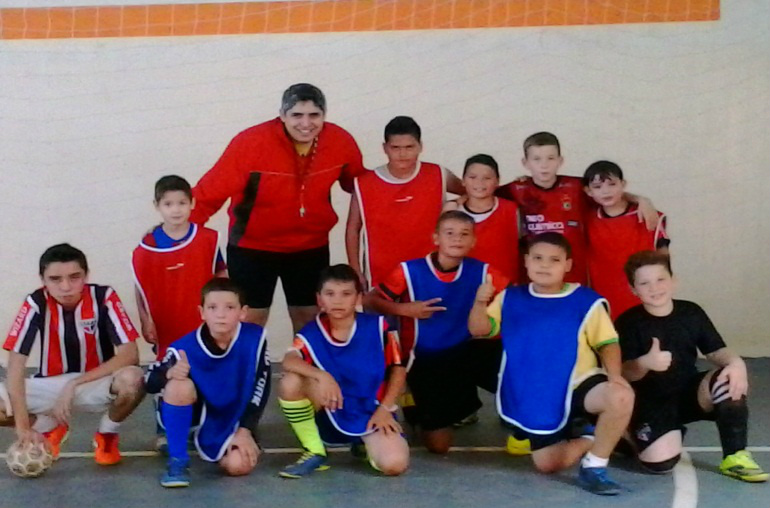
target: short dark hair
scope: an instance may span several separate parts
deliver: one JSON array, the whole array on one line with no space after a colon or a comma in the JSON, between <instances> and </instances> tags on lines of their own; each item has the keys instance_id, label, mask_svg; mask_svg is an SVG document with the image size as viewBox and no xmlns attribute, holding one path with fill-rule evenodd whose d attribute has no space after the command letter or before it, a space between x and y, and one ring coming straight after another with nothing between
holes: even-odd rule
<instances>
[{"instance_id":1,"label":"short dark hair","mask_svg":"<svg viewBox=\"0 0 770 508\"><path fill-rule=\"evenodd\" d=\"M325 283L330 281L345 282L350 282L354 283L355 288L358 293L363 293L363 286L355 270L350 266L346 264L336 264L325 268L321 271L317 287L317 293L321 292Z\"/></svg>"},{"instance_id":2,"label":"short dark hair","mask_svg":"<svg viewBox=\"0 0 770 508\"><path fill-rule=\"evenodd\" d=\"M527 241L525 247L526 247L525 254L529 254L532 247L538 244L544 243L556 246L565 251L567 259L572 259L572 249L570 243L564 235L556 232L546 232L531 236Z\"/></svg>"},{"instance_id":3,"label":"short dark hair","mask_svg":"<svg viewBox=\"0 0 770 508\"><path fill-rule=\"evenodd\" d=\"M214 277L205 284L201 290L201 305L204 305L206 296L213 292L230 292L235 294L238 298L239 304L243 307L245 298L243 291L232 279L224 277Z\"/></svg>"},{"instance_id":4,"label":"short dark hair","mask_svg":"<svg viewBox=\"0 0 770 508\"><path fill-rule=\"evenodd\" d=\"M635 282L635 277L637 270L645 266L658 265L662 266L673 276L670 257L667 253L665 253L649 250L645 250L634 253L630 256L624 266L624 271L630 285L633 286Z\"/></svg>"},{"instance_id":5,"label":"short dark hair","mask_svg":"<svg viewBox=\"0 0 770 508\"><path fill-rule=\"evenodd\" d=\"M584 173L583 180L584 185L587 186L592 182L598 178L600 182L616 178L623 180L624 178L622 169L615 163L607 160L601 160L595 162L588 166Z\"/></svg>"},{"instance_id":6,"label":"short dark hair","mask_svg":"<svg viewBox=\"0 0 770 508\"><path fill-rule=\"evenodd\" d=\"M86 255L80 250L67 243L60 243L47 248L41 256L39 262L39 273L42 278L45 271L50 264L57 262L67 263L68 262L77 262L87 275L89 271Z\"/></svg>"},{"instance_id":7,"label":"short dark hair","mask_svg":"<svg viewBox=\"0 0 770 508\"><path fill-rule=\"evenodd\" d=\"M393 135L411 135L419 142L421 142L421 128L413 118L408 116L397 116L389 121L384 130L384 141L388 142Z\"/></svg>"},{"instance_id":8,"label":"short dark hair","mask_svg":"<svg viewBox=\"0 0 770 508\"><path fill-rule=\"evenodd\" d=\"M175 175L167 175L162 177L156 182L154 190L154 196L155 202L159 202L167 192L178 191L182 192L192 201L192 190L188 181L182 177Z\"/></svg>"},{"instance_id":9,"label":"short dark hair","mask_svg":"<svg viewBox=\"0 0 770 508\"><path fill-rule=\"evenodd\" d=\"M477 154L470 157L466 160L463 171L463 177L465 176L470 166L474 164L479 164L487 166L491 168L495 174L498 179L499 177L499 167L497 162L492 156L485 154Z\"/></svg>"},{"instance_id":10,"label":"short dark hair","mask_svg":"<svg viewBox=\"0 0 770 508\"><path fill-rule=\"evenodd\" d=\"M442 213L438 219L435 231L438 232L442 223L451 220L456 220L470 224L475 229L475 220L471 216L464 212L459 210L450 210Z\"/></svg>"},{"instance_id":11,"label":"short dark hair","mask_svg":"<svg viewBox=\"0 0 770 508\"><path fill-rule=\"evenodd\" d=\"M311 101L326 114L326 99L322 91L317 87L308 83L298 83L292 85L285 90L282 97L280 112L284 114L295 106L299 102Z\"/></svg>"},{"instance_id":12,"label":"short dark hair","mask_svg":"<svg viewBox=\"0 0 770 508\"><path fill-rule=\"evenodd\" d=\"M528 149L533 146L556 146L558 155L561 155L560 150L560 144L558 138L553 134L549 132L538 132L526 138L523 144L524 156L528 158Z\"/></svg>"}]
</instances>

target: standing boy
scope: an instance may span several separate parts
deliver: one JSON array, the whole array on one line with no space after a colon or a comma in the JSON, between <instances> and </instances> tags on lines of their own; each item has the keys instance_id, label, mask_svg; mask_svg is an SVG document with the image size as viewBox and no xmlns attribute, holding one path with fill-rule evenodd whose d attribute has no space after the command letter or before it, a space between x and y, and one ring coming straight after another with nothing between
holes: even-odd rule
<instances>
[{"instance_id":1,"label":"standing boy","mask_svg":"<svg viewBox=\"0 0 770 508\"><path fill-rule=\"evenodd\" d=\"M719 468L722 474L748 482L764 482L769 478L747 451L748 415L747 397L748 379L745 363L739 356L730 351L702 308L693 302L673 299L674 284L668 254L643 250L631 256L625 267L628 280L643 304L628 310L616 320L623 356L623 373L636 391L636 402L630 429L632 437L639 451L639 459L646 469L655 473L666 473L673 469L681 455L685 423L704 420L716 421L724 456ZM717 368L700 372L696 365L698 351Z\"/></svg>"},{"instance_id":2,"label":"standing boy","mask_svg":"<svg viewBox=\"0 0 770 508\"><path fill-rule=\"evenodd\" d=\"M88 283L88 264L83 252L68 244L58 244L47 249L40 258L39 271L43 286L29 295L22 306L3 345L9 356L6 381L0 385L0 426L15 425L17 437L22 442L37 442L48 441L54 458L58 457L61 445L69 433L69 422L73 409L104 413L94 436L95 460L99 465L112 465L120 461L118 432L121 424L134 410L144 396L142 371L138 366L137 332L132 324L118 295L111 287ZM40 360L37 375L25 380L25 370L28 357L37 342L39 346Z\"/></svg>"},{"instance_id":3,"label":"standing boy","mask_svg":"<svg viewBox=\"0 0 770 508\"><path fill-rule=\"evenodd\" d=\"M500 187L497 192L498 196L515 201L519 206L525 229L524 234L529 237L546 232L555 232L565 235L572 249L572 266L565 280L586 285L587 279L586 243L584 225L586 214L591 208L580 177L557 175L563 163L558 137L548 132L538 132L528 137L523 143L524 153L522 163L531 176L521 177L506 185ZM640 214L644 214L648 228L655 229L658 218L656 212L648 200L639 199ZM627 196L633 201L638 201L635 196Z\"/></svg>"},{"instance_id":4,"label":"standing boy","mask_svg":"<svg viewBox=\"0 0 770 508\"><path fill-rule=\"evenodd\" d=\"M160 482L163 487L185 487L189 485L189 456L186 442L191 429L195 425L195 444L201 458L209 462L218 462L226 474L233 476L247 475L257 464L260 454L256 430L268 398L270 387L270 368L264 329L258 325L243 322L247 308L243 305L241 290L228 278L213 278L201 290L200 314L204 323L197 329L171 344L163 361L152 365L147 375L147 393L161 393L158 418L165 428L168 439L168 467Z\"/></svg>"},{"instance_id":5,"label":"standing boy","mask_svg":"<svg viewBox=\"0 0 770 508\"><path fill-rule=\"evenodd\" d=\"M325 443L338 446L352 444L354 450L367 454L373 468L387 475L399 475L408 468L409 448L394 414L397 409L396 401L405 384L406 371L401 362L400 348L396 332L388 332L384 317L355 312L361 303L363 288L356 272L349 265L335 265L324 270L321 275L317 296L320 313L298 333L283 362L284 375L280 384L280 406L305 450L298 461L284 468L279 474L286 478L299 478L317 470L327 469Z\"/></svg>"},{"instance_id":6,"label":"standing boy","mask_svg":"<svg viewBox=\"0 0 770 508\"><path fill-rule=\"evenodd\" d=\"M570 246L564 235L551 232L532 237L525 255L525 264L531 284L509 287L491 302L495 289L489 282L480 286L469 319L469 327L474 336L491 336L501 333L504 352L497 393L497 408L501 418L515 427L517 436L530 438L533 462L539 471L549 473L560 471L580 461L579 481L586 490L599 495L617 495L621 488L606 474L609 457L627 426L633 405L633 392L621 373L620 350L616 333L606 310L606 301L590 289L563 281L571 266ZM595 432L585 429L576 435L571 432L572 422L580 417L597 418Z\"/></svg>"},{"instance_id":7,"label":"standing boy","mask_svg":"<svg viewBox=\"0 0 770 508\"><path fill-rule=\"evenodd\" d=\"M346 228L346 247L349 263L360 275L362 280L368 279L371 287L375 287L401 262L426 255L432 250L432 234L435 223L441 213L446 191L461 195L464 191L462 183L454 174L436 164L418 161L422 151L421 130L415 120L406 116L396 116L385 127L383 149L388 159L387 164L355 178ZM363 229L363 254L361 250L361 233Z\"/></svg>"},{"instance_id":8,"label":"standing boy","mask_svg":"<svg viewBox=\"0 0 770 508\"><path fill-rule=\"evenodd\" d=\"M401 334L403 351L410 351L407 381L417 407L416 421L422 432L424 443L428 450L435 453L447 453L451 445L453 434L452 426L477 411L482 405L477 392L477 386L494 393L501 352L499 341L485 340L472 341L467 319L474 301L476 287L485 280L491 280L495 288L502 290L509 281L493 267L467 256L474 244L474 219L461 211L447 211L440 216L433 237L437 250L424 257L404 262L367 295L366 304L378 312L402 317Z\"/></svg>"},{"instance_id":9,"label":"standing boy","mask_svg":"<svg viewBox=\"0 0 770 508\"><path fill-rule=\"evenodd\" d=\"M643 250L667 250L670 243L665 230L666 218L660 211L657 227L652 232L638 221L638 204L629 202L625 194L626 183L621 168L615 163L608 161L599 161L592 164L586 169L583 180L585 192L599 206L587 216L586 224L588 251L588 270L592 288L608 300L610 307L610 313L613 320L628 309L639 304L639 300L632 292L624 272L624 266L630 255Z\"/></svg>"},{"instance_id":10,"label":"standing boy","mask_svg":"<svg viewBox=\"0 0 770 508\"><path fill-rule=\"evenodd\" d=\"M161 177L155 184L154 203L163 220L162 224L156 227L144 237L133 253L132 266L136 287L136 298L144 339L153 344L158 361L163 359L168 345L198 327L202 321L198 308L200 292L204 284L214 276L226 276L226 266L218 246L219 234L215 231L189 222L192 205L192 189L184 178L174 175Z\"/></svg>"}]
</instances>

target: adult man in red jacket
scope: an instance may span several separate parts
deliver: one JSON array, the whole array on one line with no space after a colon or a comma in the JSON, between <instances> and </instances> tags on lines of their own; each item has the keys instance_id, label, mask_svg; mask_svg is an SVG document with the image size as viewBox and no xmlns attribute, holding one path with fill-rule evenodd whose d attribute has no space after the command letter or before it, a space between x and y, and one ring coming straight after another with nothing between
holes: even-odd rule
<instances>
[{"instance_id":1,"label":"adult man in red jacket","mask_svg":"<svg viewBox=\"0 0 770 508\"><path fill-rule=\"evenodd\" d=\"M262 325L267 321L277 279L281 279L295 333L316 314L315 291L320 271L329 264L328 234L338 218L331 205L330 190L336 180L348 193L352 187L352 179L364 171L361 152L352 136L339 126L325 121L326 101L322 91L311 84L302 83L291 86L284 92L279 117L247 129L236 136L216 163L201 179L193 190L196 205L190 221L203 224L230 198L229 218L228 265L230 276L245 290L249 321Z\"/></svg>"}]
</instances>

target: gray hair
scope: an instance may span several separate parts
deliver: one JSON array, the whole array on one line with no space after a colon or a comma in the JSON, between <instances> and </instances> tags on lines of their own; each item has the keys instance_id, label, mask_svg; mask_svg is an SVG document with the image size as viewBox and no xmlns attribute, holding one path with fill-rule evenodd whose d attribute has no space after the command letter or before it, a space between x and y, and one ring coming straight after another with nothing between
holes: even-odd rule
<instances>
[{"instance_id":1,"label":"gray hair","mask_svg":"<svg viewBox=\"0 0 770 508\"><path fill-rule=\"evenodd\" d=\"M322 91L314 85L305 83L294 84L287 88L283 94L280 112L284 114L298 103L301 102L311 101L326 114L326 100Z\"/></svg>"}]
</instances>

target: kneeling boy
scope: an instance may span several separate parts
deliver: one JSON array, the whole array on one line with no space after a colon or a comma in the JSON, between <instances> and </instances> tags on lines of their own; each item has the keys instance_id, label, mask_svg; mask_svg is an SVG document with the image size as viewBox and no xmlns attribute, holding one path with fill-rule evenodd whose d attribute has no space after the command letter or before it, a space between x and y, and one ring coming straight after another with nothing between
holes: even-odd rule
<instances>
[{"instance_id":1,"label":"kneeling boy","mask_svg":"<svg viewBox=\"0 0 770 508\"><path fill-rule=\"evenodd\" d=\"M387 475L399 475L407 469L409 460L409 447L393 414L397 409L395 402L404 387L406 374L401 362L400 348L396 332L388 332L383 316L357 313L356 306L361 304L363 287L357 273L348 265L341 264L326 268L321 274L317 296L320 312L316 318L299 331L283 362L284 375L280 383L280 406L306 451L299 460L283 469L279 475L286 478L299 478L314 471L327 469L324 442L331 445L352 444L355 452L363 443L371 466Z\"/></svg>"},{"instance_id":2,"label":"kneeling boy","mask_svg":"<svg viewBox=\"0 0 770 508\"><path fill-rule=\"evenodd\" d=\"M636 391L636 402L630 432L639 451L639 458L644 467L653 473L664 473L672 470L680 458L685 423L709 419L716 422L723 451L723 459L719 468L722 474L749 482L765 482L768 478L746 449L748 411L746 398L748 387L746 366L741 358L727 349L723 340L702 308L692 302L673 299L674 284L668 255L650 251L642 251L631 256L625 266L626 276L643 305L631 308L617 319L616 325L619 332L623 357L623 373ZM718 368L699 372L695 363L699 352Z\"/></svg>"},{"instance_id":3,"label":"kneeling boy","mask_svg":"<svg viewBox=\"0 0 770 508\"><path fill-rule=\"evenodd\" d=\"M469 319L469 327L474 336L494 335L500 332L504 351L497 394L497 408L501 418L515 427L518 437L530 438L534 465L539 471L550 473L565 469L580 461L579 481L585 489L600 495L616 495L620 487L607 476L608 458L628 425L633 405L633 392L621 374L620 351L617 336L606 309L606 301L593 291L578 284L564 284L564 278L571 266L570 245L562 234L544 233L531 238L525 257L525 264L531 284L522 286L509 287L489 304L495 289L488 282L480 286ZM589 425L580 433L571 434L574 421L581 417L589 419L598 418L593 436Z\"/></svg>"},{"instance_id":4,"label":"kneeling boy","mask_svg":"<svg viewBox=\"0 0 770 508\"><path fill-rule=\"evenodd\" d=\"M111 287L87 283L89 270L84 252L68 244L58 244L47 249L40 258L39 271L43 286L29 295L22 306L3 345L9 353L7 380L0 384L0 426L15 425L17 437L21 442L49 442L54 459L58 457L61 445L69 433L68 425L73 409L104 413L94 436L95 460L100 465L115 465L121 458L118 448L118 428L140 402L144 394L142 372L138 365L137 332L132 324L118 295ZM25 369L28 357L39 338L40 360L38 374L25 380Z\"/></svg>"},{"instance_id":5,"label":"kneeling boy","mask_svg":"<svg viewBox=\"0 0 770 508\"><path fill-rule=\"evenodd\" d=\"M233 476L246 475L254 469L261 454L256 434L256 428L267 401L270 387L270 368L264 329L258 325L244 322L247 307L242 304L242 292L229 278L215 278L203 285L200 312L204 322L199 328L171 344L163 361L153 365L147 375L147 393L162 393L158 418L166 430L168 441L168 468L160 483L165 487L185 487L189 485L187 438L194 423L196 427L194 437L200 457L209 462L218 462L227 474Z\"/></svg>"}]
</instances>

